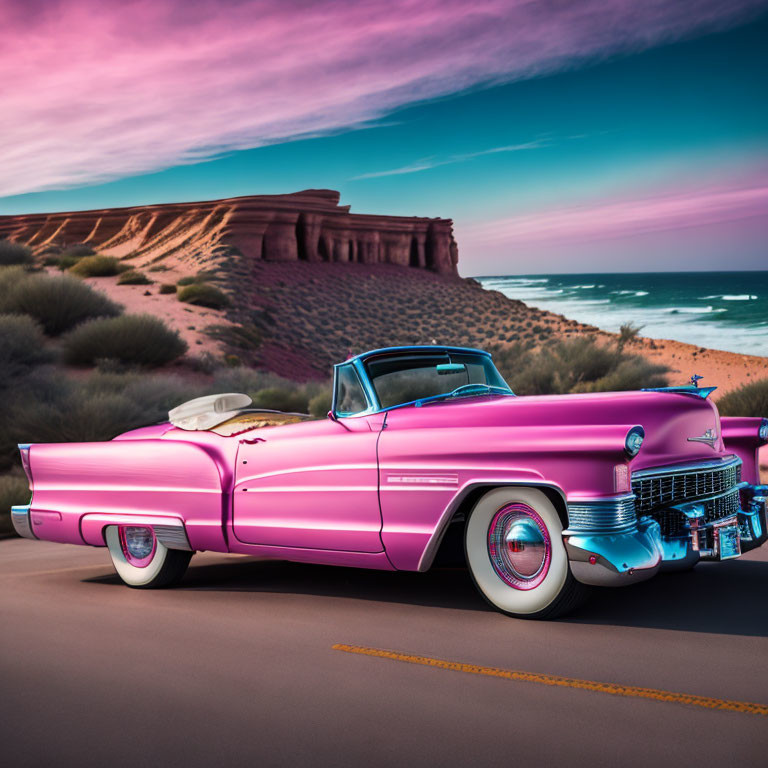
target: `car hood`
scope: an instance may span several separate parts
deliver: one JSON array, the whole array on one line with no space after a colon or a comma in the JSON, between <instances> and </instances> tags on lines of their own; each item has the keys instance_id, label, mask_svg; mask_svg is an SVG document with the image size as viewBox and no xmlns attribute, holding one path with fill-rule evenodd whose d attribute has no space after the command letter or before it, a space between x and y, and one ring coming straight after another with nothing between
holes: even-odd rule
<instances>
[{"instance_id":1,"label":"car hood","mask_svg":"<svg viewBox=\"0 0 768 768\"><path fill-rule=\"evenodd\" d=\"M696 395L653 391L632 391L567 395L533 396L485 396L438 402L391 411L387 419L394 427L485 426L552 427L563 426L565 439L566 428L596 425L640 425L645 429L646 437L640 452L632 463L632 470L681 462L705 460L725 456L717 410L713 403ZM715 436L714 444L694 439L711 437Z\"/></svg>"}]
</instances>

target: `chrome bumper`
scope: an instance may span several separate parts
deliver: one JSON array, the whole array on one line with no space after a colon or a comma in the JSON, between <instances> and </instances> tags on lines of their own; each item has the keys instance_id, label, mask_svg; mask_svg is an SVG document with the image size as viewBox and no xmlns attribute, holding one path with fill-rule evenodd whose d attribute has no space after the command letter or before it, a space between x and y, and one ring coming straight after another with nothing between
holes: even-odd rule
<instances>
[{"instance_id":1,"label":"chrome bumper","mask_svg":"<svg viewBox=\"0 0 768 768\"><path fill-rule=\"evenodd\" d=\"M32 531L30 516L30 505L20 505L11 507L11 518L14 528L19 536L26 538L32 539L36 538Z\"/></svg>"},{"instance_id":2,"label":"chrome bumper","mask_svg":"<svg viewBox=\"0 0 768 768\"><path fill-rule=\"evenodd\" d=\"M659 570L662 562L661 535L658 523L650 518L642 518L632 529L621 532L564 532L564 543L574 578L582 583L597 586L622 586L643 581L655 575Z\"/></svg>"},{"instance_id":3,"label":"chrome bumper","mask_svg":"<svg viewBox=\"0 0 768 768\"><path fill-rule=\"evenodd\" d=\"M759 546L768 540L768 528L766 517L768 486L751 486L742 483L738 489L741 501L731 514L715 520L707 520L704 512L706 504L712 498L673 506L670 510L685 517L685 523L678 536L663 536L659 523L649 516L629 520L627 509L631 495L611 499L569 504L569 518L572 524L562 533L573 577L582 583L599 586L621 586L649 579L660 570L683 570L691 567L701 559L710 560L730 559ZM729 489L723 496L733 493L735 489Z\"/></svg>"}]
</instances>

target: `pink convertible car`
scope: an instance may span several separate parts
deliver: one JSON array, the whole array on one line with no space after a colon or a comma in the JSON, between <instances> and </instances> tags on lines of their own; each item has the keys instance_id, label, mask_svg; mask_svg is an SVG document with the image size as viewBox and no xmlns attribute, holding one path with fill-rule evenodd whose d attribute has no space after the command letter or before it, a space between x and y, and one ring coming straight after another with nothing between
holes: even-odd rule
<instances>
[{"instance_id":1,"label":"pink convertible car","mask_svg":"<svg viewBox=\"0 0 768 768\"><path fill-rule=\"evenodd\" d=\"M497 609L515 617L552 618L574 608L589 586L622 586L650 578L662 569L689 570L700 560L725 560L761 545L766 539L766 486L760 486L756 449L768 440L768 421L757 418L721 418L707 396L711 390L692 386L618 393L517 397L509 389L486 352L465 348L418 346L370 351L335 366L333 406L326 419L249 409L247 395L225 394L194 400L171 411L168 422L134 430L105 443L21 445L21 455L33 492L31 503L11 510L15 528L24 537L107 548L118 575L131 587L162 587L180 580L195 550L237 553L297 561L389 570L424 571L455 556L464 561L479 591Z\"/></svg>"}]
</instances>

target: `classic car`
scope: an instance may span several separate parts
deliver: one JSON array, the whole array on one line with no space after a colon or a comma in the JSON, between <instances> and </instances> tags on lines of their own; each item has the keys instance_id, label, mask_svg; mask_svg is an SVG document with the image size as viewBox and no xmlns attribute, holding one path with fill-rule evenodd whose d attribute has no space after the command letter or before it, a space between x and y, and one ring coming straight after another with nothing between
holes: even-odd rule
<instances>
[{"instance_id":1,"label":"classic car","mask_svg":"<svg viewBox=\"0 0 768 768\"><path fill-rule=\"evenodd\" d=\"M640 391L552 396L514 396L486 351L446 346L415 346L372 350L334 366L333 404L326 419L249 409L250 397L233 393L198 398L170 411L169 421L129 431L108 442L20 445L21 457L32 491L31 504L12 508L12 519L19 535L42 540L106 547L119 577L130 587L163 587L180 581L194 552L211 551L371 569L426 571L436 563L463 561L482 596L496 609L515 617L552 618L573 609L591 587L623 586L645 580L664 570L689 570L701 560L727 560L761 545L766 539L766 486L760 484L757 451L768 439L768 421L758 418L720 418L707 389L692 385Z\"/></svg>"}]
</instances>

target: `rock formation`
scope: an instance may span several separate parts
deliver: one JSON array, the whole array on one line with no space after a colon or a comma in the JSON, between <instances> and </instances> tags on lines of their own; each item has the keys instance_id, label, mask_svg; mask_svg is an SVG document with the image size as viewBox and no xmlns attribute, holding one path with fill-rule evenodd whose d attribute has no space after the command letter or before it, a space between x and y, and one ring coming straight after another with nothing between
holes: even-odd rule
<instances>
[{"instance_id":1,"label":"rock formation","mask_svg":"<svg viewBox=\"0 0 768 768\"><path fill-rule=\"evenodd\" d=\"M340 193L330 190L307 190L291 194L241 197L207 202L167 204L75 212L0 216L0 236L27 243L38 253L80 242L91 245L99 252L120 257L139 257L143 263L160 261L170 253L202 263L225 246L237 248L245 258L273 262L343 262L410 266L444 274L457 274L458 253L450 219L355 214L339 204Z\"/></svg>"}]
</instances>

